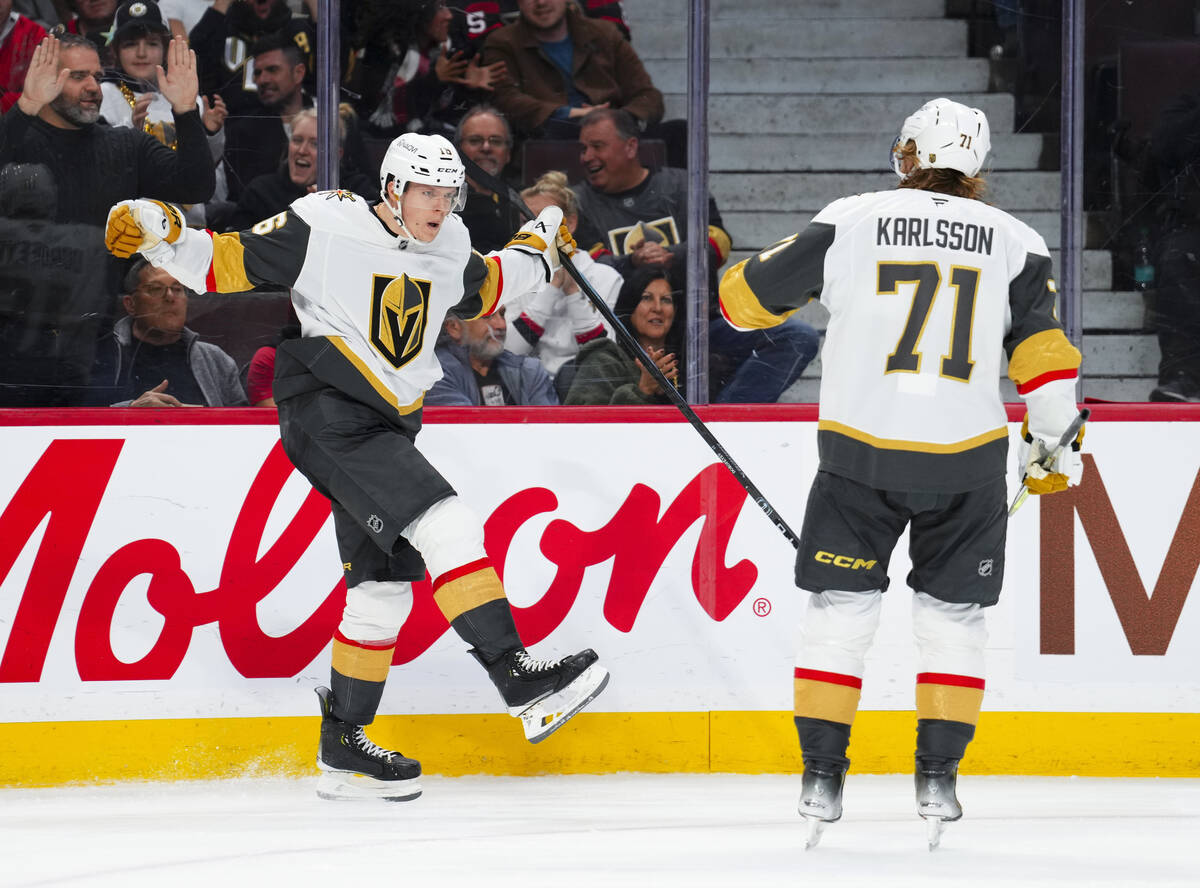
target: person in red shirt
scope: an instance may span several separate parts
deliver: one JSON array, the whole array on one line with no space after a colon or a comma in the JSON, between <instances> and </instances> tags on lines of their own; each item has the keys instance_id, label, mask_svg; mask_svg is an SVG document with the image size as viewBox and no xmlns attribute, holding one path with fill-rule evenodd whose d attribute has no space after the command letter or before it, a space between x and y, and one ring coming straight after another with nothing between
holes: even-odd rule
<instances>
[{"instance_id":1,"label":"person in red shirt","mask_svg":"<svg viewBox=\"0 0 1200 888\"><path fill-rule=\"evenodd\" d=\"M27 69L35 48L46 35L45 29L34 21L13 11L12 0L0 0L0 91L0 112L7 112L21 95Z\"/></svg>"}]
</instances>

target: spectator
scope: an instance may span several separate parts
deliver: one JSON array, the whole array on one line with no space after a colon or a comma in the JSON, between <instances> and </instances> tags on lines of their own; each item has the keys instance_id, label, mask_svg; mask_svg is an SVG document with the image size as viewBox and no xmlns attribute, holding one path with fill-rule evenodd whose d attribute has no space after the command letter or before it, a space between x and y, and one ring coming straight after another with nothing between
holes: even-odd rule
<instances>
[{"instance_id":1,"label":"spectator","mask_svg":"<svg viewBox=\"0 0 1200 888\"><path fill-rule=\"evenodd\" d=\"M138 257L126 274L122 303L128 315L117 322L110 336L100 343L92 379L94 396L113 394L112 405L140 407L223 406L246 406L248 402L233 359L216 345L199 341L198 334L186 327L188 289L167 272Z\"/></svg>"},{"instance_id":2,"label":"spectator","mask_svg":"<svg viewBox=\"0 0 1200 888\"><path fill-rule=\"evenodd\" d=\"M14 0L13 7L18 13L32 20L48 31L62 22L67 9L66 0Z\"/></svg>"},{"instance_id":3,"label":"spectator","mask_svg":"<svg viewBox=\"0 0 1200 888\"><path fill-rule=\"evenodd\" d=\"M118 8L111 43L115 63L102 85L101 116L112 126L128 126L145 131L172 150L178 146L171 102L158 89L158 72L164 65L169 31L154 0L129 0ZM225 138L224 123L226 111L220 95L214 95L212 104L204 97L197 97L197 103L208 139L209 150L217 177L214 199L223 200L227 193L223 170L219 165L224 151ZM205 223L204 205L196 204L185 214L189 224L203 227Z\"/></svg>"},{"instance_id":4,"label":"spectator","mask_svg":"<svg viewBox=\"0 0 1200 888\"><path fill-rule=\"evenodd\" d=\"M360 26L374 33L361 54L364 60L360 88L368 96L364 101L369 124L377 134L387 135L404 131L420 131L451 136L464 110L482 100L504 76L504 64L481 65L482 57L466 58L461 48L453 45L448 35L453 15L442 0L417 0L411 6L395 9L385 6L370 8Z\"/></svg>"},{"instance_id":5,"label":"spectator","mask_svg":"<svg viewBox=\"0 0 1200 888\"><path fill-rule=\"evenodd\" d=\"M491 175L502 179L511 159L512 133L507 121L499 111L489 105L477 105L469 110L459 122L455 140L461 154ZM467 176L468 192L465 206L459 214L469 231L473 247L482 252L500 248L507 242L510 234L521 222L518 212L505 197L494 193Z\"/></svg>"},{"instance_id":6,"label":"spectator","mask_svg":"<svg viewBox=\"0 0 1200 888\"><path fill-rule=\"evenodd\" d=\"M44 164L53 185L53 222L93 232L76 241L101 257L94 263L81 257L80 266L109 270L79 281L79 289L70 295L71 317L58 319L69 327L55 326L29 330L23 349L30 356L28 376L13 367L15 374L2 380L11 398L29 406L63 406L81 395L92 363L95 341L104 323L111 322L111 295L120 287L120 267L103 259L103 228L110 204L146 191L164 200L193 203L206 201L213 194L214 174L198 110L194 59L183 41L173 41L168 51L171 63L159 87L173 107L178 145L174 152L137 129L96 126L101 107L100 62L95 46L83 38L68 34L60 39L49 35L34 52L21 96L9 112L0 117L0 166L12 163ZM51 378L36 376L42 360L59 364Z\"/></svg>"},{"instance_id":7,"label":"spectator","mask_svg":"<svg viewBox=\"0 0 1200 888\"><path fill-rule=\"evenodd\" d=\"M613 23L585 17L573 3L568 6L568 0L519 0L520 20L488 34L484 49L484 63L505 62L510 81L497 87L494 102L521 134L551 138L576 139L579 120L594 108L612 108L627 111L643 128L660 122L664 114L663 96L654 86L640 59Z\"/></svg>"},{"instance_id":8,"label":"spectator","mask_svg":"<svg viewBox=\"0 0 1200 888\"><path fill-rule=\"evenodd\" d=\"M274 172L258 177L250 183L240 198L237 209L226 225L226 230L239 231L286 210L293 201L317 190L318 154L318 126L316 109L307 108L297 113L293 120L285 162ZM343 189L366 195L372 194L375 188L372 182L361 174L343 170L341 180ZM346 127L339 117L339 137L341 145L345 145Z\"/></svg>"},{"instance_id":9,"label":"spectator","mask_svg":"<svg viewBox=\"0 0 1200 888\"><path fill-rule=\"evenodd\" d=\"M439 343L435 351L442 368L443 376L427 393L425 404L441 406L557 406L559 402L551 378L542 365L532 357L515 355L505 349L506 331L505 308L491 315L471 320L462 320L452 315L446 317Z\"/></svg>"},{"instance_id":10,"label":"spectator","mask_svg":"<svg viewBox=\"0 0 1200 888\"><path fill-rule=\"evenodd\" d=\"M301 51L278 35L264 39L252 49L253 76L261 101L257 110L252 114L230 118L227 127L226 164L229 170L229 189L231 198L238 200L243 191L256 177L273 173L284 159L291 133L291 121L299 110L313 106L313 99L303 88L306 68Z\"/></svg>"},{"instance_id":11,"label":"spectator","mask_svg":"<svg viewBox=\"0 0 1200 888\"><path fill-rule=\"evenodd\" d=\"M258 349L251 358L246 373L246 390L250 405L257 407L276 407L273 390L275 361L278 346L283 341L300 338L301 328L293 312L291 320L280 329L272 344Z\"/></svg>"},{"instance_id":12,"label":"spectator","mask_svg":"<svg viewBox=\"0 0 1200 888\"><path fill-rule=\"evenodd\" d=\"M1178 97L1166 105L1151 133L1150 150L1163 191L1170 198L1163 208L1160 234L1156 239L1156 323L1161 355L1158 384L1148 398L1157 402L1200 402L1200 185L1197 177L1200 172L1200 93L1191 92Z\"/></svg>"},{"instance_id":13,"label":"spectator","mask_svg":"<svg viewBox=\"0 0 1200 888\"><path fill-rule=\"evenodd\" d=\"M46 35L45 29L36 22L14 11L12 0L0 0L0 70L0 113L8 111L20 96L29 62L37 45Z\"/></svg>"},{"instance_id":14,"label":"spectator","mask_svg":"<svg viewBox=\"0 0 1200 888\"><path fill-rule=\"evenodd\" d=\"M611 254L608 260L624 277L642 266L683 267L686 263L687 239L687 176L685 170L668 167L653 172L639 162L637 126L626 113L600 108L584 119L580 135L586 181L574 187L580 203L579 243L596 255ZM719 316L716 303L716 272L728 257L732 245L715 202L710 195L708 232L710 284L709 322L710 392L720 393L717 401L731 403L775 403L815 356L820 337L811 326L794 317L769 331L736 331Z\"/></svg>"},{"instance_id":15,"label":"spectator","mask_svg":"<svg viewBox=\"0 0 1200 888\"><path fill-rule=\"evenodd\" d=\"M520 17L519 0L476 0L467 2L454 9L455 16L451 26L451 34L457 45L465 45L469 56L481 51L483 42L492 31L516 21ZM610 22L618 28L625 39L630 39L630 29L625 21L621 3L616 0L579 0L579 5L588 17L602 19Z\"/></svg>"},{"instance_id":16,"label":"spectator","mask_svg":"<svg viewBox=\"0 0 1200 888\"><path fill-rule=\"evenodd\" d=\"M205 95L220 92L231 116L252 115L260 111L258 83L255 74L252 48L263 40L277 38L280 45L287 44L296 47L309 81L306 85L311 93L315 88L315 27L307 17L293 15L285 0L215 0L190 33L190 41L198 56L202 90Z\"/></svg>"},{"instance_id":17,"label":"spectator","mask_svg":"<svg viewBox=\"0 0 1200 888\"><path fill-rule=\"evenodd\" d=\"M95 45L102 58L108 41L108 33L112 26L117 5L117 0L67 0L67 5L77 13L65 26L66 32L79 35L86 38Z\"/></svg>"},{"instance_id":18,"label":"spectator","mask_svg":"<svg viewBox=\"0 0 1200 888\"><path fill-rule=\"evenodd\" d=\"M161 13L169 28L172 35L187 39L192 29L197 25L204 14L213 5L212 0L161 0L159 4Z\"/></svg>"},{"instance_id":19,"label":"spectator","mask_svg":"<svg viewBox=\"0 0 1200 888\"><path fill-rule=\"evenodd\" d=\"M614 312L667 378L678 387L682 348L682 305L677 303L668 273L661 267L649 266L636 271L621 287ZM577 360L577 366L565 403L569 405L640 405L669 402L668 396L641 363L628 356L622 347L611 339L601 338L584 345Z\"/></svg>"},{"instance_id":20,"label":"spectator","mask_svg":"<svg viewBox=\"0 0 1200 888\"><path fill-rule=\"evenodd\" d=\"M510 312L517 318L512 325L519 335L509 337L507 348L517 354L534 354L555 380L560 397L566 393L574 367L574 359L583 345L608 333L602 317L564 269L560 268L550 280L533 293L522 296L511 305ZM563 210L564 222L573 234L576 228L579 214L577 198L568 186L565 174L556 171L545 174L532 186L520 193L527 207L535 214L552 205ZM597 263L581 249L573 259L574 264L610 308L614 307L623 282L621 276L611 267ZM566 378L559 379L560 369L570 363Z\"/></svg>"}]
</instances>

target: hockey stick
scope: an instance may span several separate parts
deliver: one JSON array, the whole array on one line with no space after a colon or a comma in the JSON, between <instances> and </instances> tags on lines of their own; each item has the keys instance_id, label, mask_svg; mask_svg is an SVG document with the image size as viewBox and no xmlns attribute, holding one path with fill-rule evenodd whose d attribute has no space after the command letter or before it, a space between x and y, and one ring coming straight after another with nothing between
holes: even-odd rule
<instances>
[{"instance_id":1,"label":"hockey stick","mask_svg":"<svg viewBox=\"0 0 1200 888\"><path fill-rule=\"evenodd\" d=\"M665 376L636 339L621 322L567 255L560 255L560 263L615 333L619 343L629 356L641 364L756 504L795 548L799 548L799 538L720 443L671 382ZM467 157L461 156L468 176L481 185L502 196L515 208L529 219L536 217L524 203L518 192L507 183L488 173Z\"/></svg>"},{"instance_id":2,"label":"hockey stick","mask_svg":"<svg viewBox=\"0 0 1200 888\"><path fill-rule=\"evenodd\" d=\"M1055 447L1040 462L1045 469L1051 468L1065 448L1071 444L1084 424L1090 417L1090 408L1083 408L1064 432ZM1022 477L1022 488L1015 497L1008 511L1010 517L1021 507L1030 494L1030 490L1024 483L1027 472Z\"/></svg>"}]
</instances>

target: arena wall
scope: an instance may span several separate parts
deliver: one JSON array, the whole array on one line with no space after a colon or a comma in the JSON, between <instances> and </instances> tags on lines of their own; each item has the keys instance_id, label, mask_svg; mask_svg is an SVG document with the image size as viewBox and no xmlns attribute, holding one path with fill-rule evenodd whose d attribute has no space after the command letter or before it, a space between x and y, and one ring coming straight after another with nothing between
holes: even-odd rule
<instances>
[{"instance_id":1,"label":"arena wall","mask_svg":"<svg viewBox=\"0 0 1200 888\"><path fill-rule=\"evenodd\" d=\"M0 786L25 786L132 779L194 779L253 773L314 774L317 710L312 688L328 681L329 642L345 596L327 503L314 494L281 453L273 410L0 411L5 446L0 485ZM402 632L373 739L421 759L427 773L794 772L801 766L790 713L795 639L806 596L792 585L793 549L674 410L498 409L428 410L420 447L486 519L488 552L501 572L526 642L541 656L594 646L612 673L611 685L590 710L543 745L529 746L462 643L440 618L425 582ZM962 769L973 774L1200 776L1200 409L1095 404L1082 486L1067 493L1029 501L1010 522L1004 595L990 614L987 688L978 736ZM858 772L909 771L915 730L906 546L903 539L891 564L882 626L869 659L850 755ZM816 463L814 406L700 409L712 430L797 532Z\"/></svg>"}]
</instances>

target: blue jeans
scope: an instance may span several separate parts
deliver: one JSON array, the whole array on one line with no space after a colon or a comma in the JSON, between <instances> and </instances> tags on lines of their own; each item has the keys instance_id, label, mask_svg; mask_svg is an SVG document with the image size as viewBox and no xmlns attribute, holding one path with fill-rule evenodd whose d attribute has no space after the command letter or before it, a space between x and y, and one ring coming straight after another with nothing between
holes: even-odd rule
<instances>
[{"instance_id":1,"label":"blue jeans","mask_svg":"<svg viewBox=\"0 0 1200 888\"><path fill-rule=\"evenodd\" d=\"M763 330L737 331L721 318L711 321L709 329L709 349L713 366L726 366L725 373L715 373L713 389L720 393L713 399L714 403L775 403L786 389L798 378L817 353L821 337L814 328L794 316L778 326Z\"/></svg>"}]
</instances>

